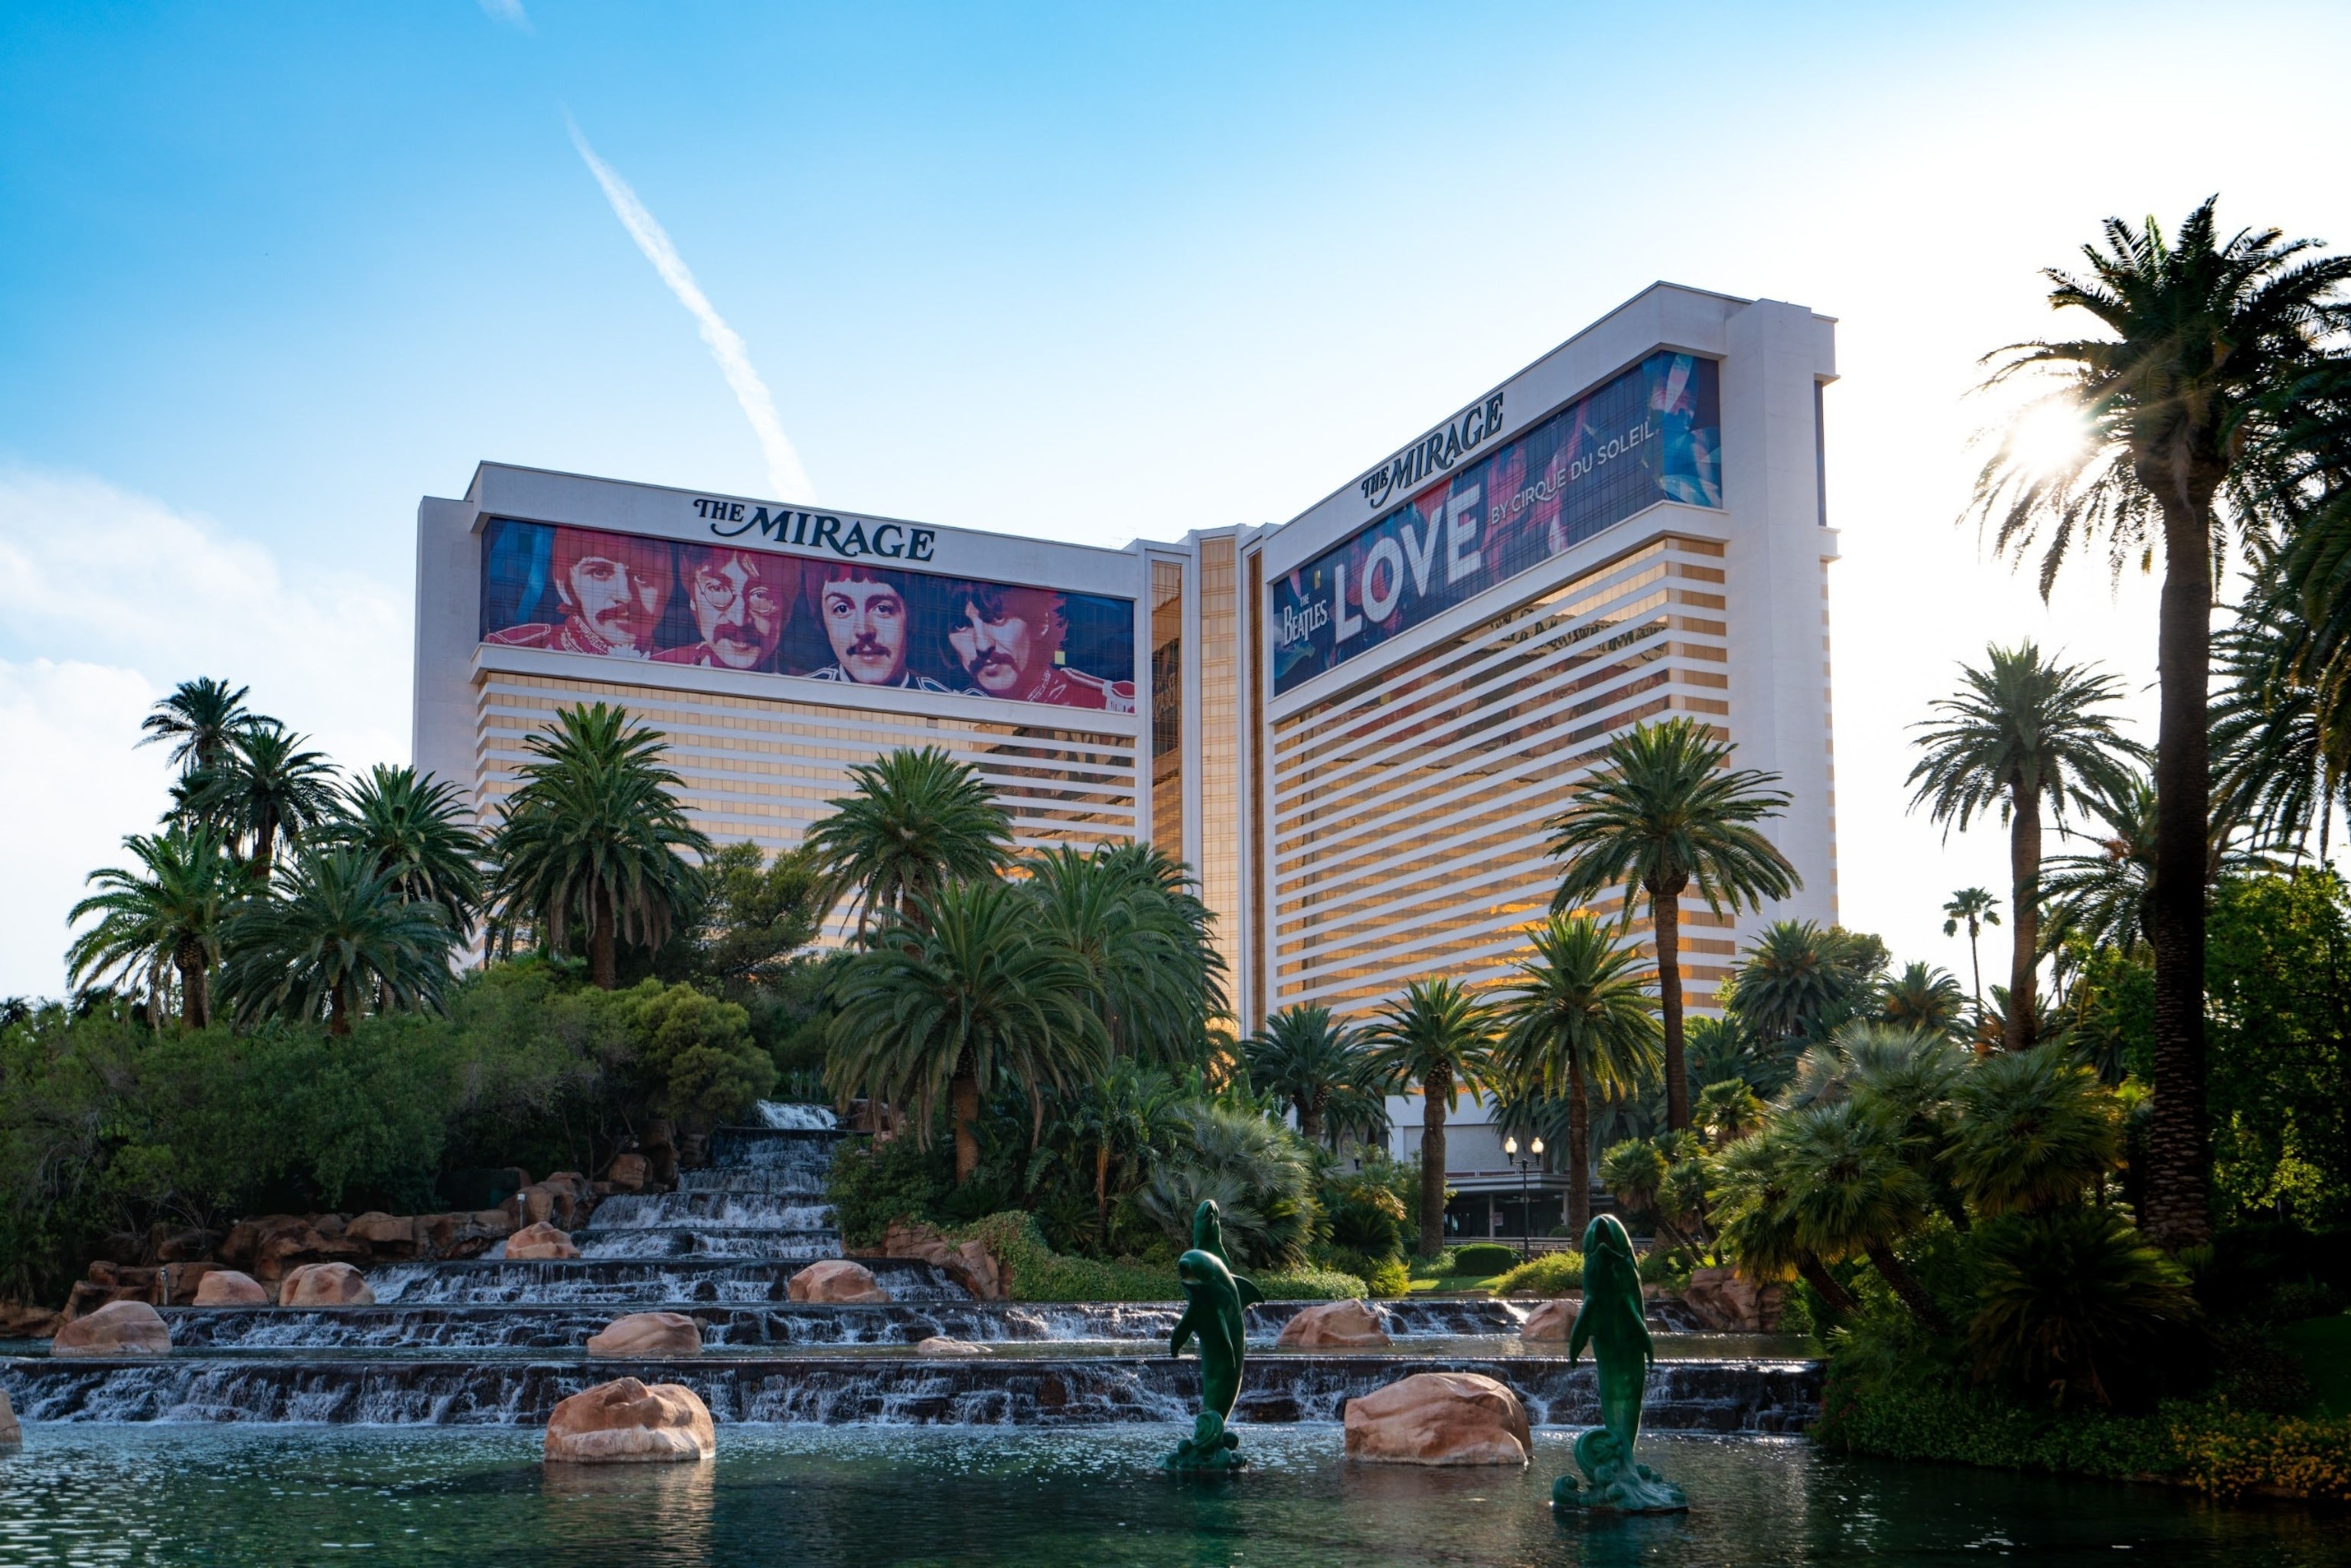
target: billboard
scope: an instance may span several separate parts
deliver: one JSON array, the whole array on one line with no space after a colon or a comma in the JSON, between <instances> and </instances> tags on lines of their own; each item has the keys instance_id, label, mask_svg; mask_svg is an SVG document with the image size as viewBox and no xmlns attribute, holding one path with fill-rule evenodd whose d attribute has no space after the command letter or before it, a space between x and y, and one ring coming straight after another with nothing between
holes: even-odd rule
<instances>
[{"instance_id":1,"label":"billboard","mask_svg":"<svg viewBox=\"0 0 2351 1568\"><path fill-rule=\"evenodd\" d=\"M806 558L726 544L681 542L565 526L492 517L484 526L479 639L492 646L535 648L603 657L1130 713L1134 711L1134 622L1132 600L872 566L869 561Z\"/></svg>"},{"instance_id":2,"label":"billboard","mask_svg":"<svg viewBox=\"0 0 2351 1568\"><path fill-rule=\"evenodd\" d=\"M1267 612L1277 695L1365 652L1659 501L1720 507L1719 366L1712 360L1661 351L1415 494L1406 502L1275 582Z\"/></svg>"}]
</instances>

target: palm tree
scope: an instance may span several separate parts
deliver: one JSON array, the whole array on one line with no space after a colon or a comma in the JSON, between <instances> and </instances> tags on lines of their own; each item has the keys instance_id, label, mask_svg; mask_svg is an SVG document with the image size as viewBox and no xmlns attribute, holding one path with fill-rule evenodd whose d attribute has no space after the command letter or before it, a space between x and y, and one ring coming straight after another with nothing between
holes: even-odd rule
<instances>
[{"instance_id":1,"label":"palm tree","mask_svg":"<svg viewBox=\"0 0 2351 1568\"><path fill-rule=\"evenodd\" d=\"M371 995L389 1007L438 1009L449 975L455 934L439 904L406 900L393 873L357 849L305 849L281 868L274 895L249 900L232 914L224 929L223 993L243 1022L272 1016L314 1019L325 1015L330 1036L347 1036Z\"/></svg>"},{"instance_id":2,"label":"palm tree","mask_svg":"<svg viewBox=\"0 0 2351 1568\"><path fill-rule=\"evenodd\" d=\"M2333 809L2351 779L2351 720L2339 674L2329 679L2298 595L2278 580L2273 563L2264 562L2235 624L2214 635L2221 682L2211 705L2211 761L2214 820L2241 823L2253 831L2255 844L2303 852L2315 823L2317 860L2326 862Z\"/></svg>"},{"instance_id":3,"label":"palm tree","mask_svg":"<svg viewBox=\"0 0 2351 1568\"><path fill-rule=\"evenodd\" d=\"M245 729L255 725L275 727L276 721L250 713L243 705L249 687L228 688L227 683L206 677L181 683L171 695L156 703L140 726L145 734L139 746L167 742L172 746L168 758L186 775L215 768L226 759L233 739Z\"/></svg>"},{"instance_id":4,"label":"palm tree","mask_svg":"<svg viewBox=\"0 0 2351 1568\"><path fill-rule=\"evenodd\" d=\"M690 822L673 791L683 782L662 764L664 735L631 721L623 709L599 702L559 710L555 730L528 736L523 745L534 758L518 770L519 787L506 800L491 852L500 867L496 897L506 918L535 921L550 948L561 949L574 923L585 926L591 982L608 991L617 984L617 940L658 947L694 897L699 875L680 852L708 855L711 843Z\"/></svg>"},{"instance_id":5,"label":"palm tree","mask_svg":"<svg viewBox=\"0 0 2351 1568\"><path fill-rule=\"evenodd\" d=\"M1637 727L1611 739L1596 771L1575 783L1570 808L1552 822L1548 852L1566 862L1552 910L1566 914L1611 886L1624 886L1623 923L1634 919L1635 889L1647 895L1659 978L1668 1128L1679 1132L1689 1125L1689 1092L1684 1059L1683 981L1679 961L1679 898L1693 883L1716 915L1787 896L1802 884L1793 865L1752 825L1783 811L1790 797L1773 789L1777 774L1728 767L1733 747L1691 719L1678 718Z\"/></svg>"},{"instance_id":6,"label":"palm tree","mask_svg":"<svg viewBox=\"0 0 2351 1568\"><path fill-rule=\"evenodd\" d=\"M1108 1043L1086 967L1039 927L1033 904L1017 889L992 879L946 882L911 897L911 905L868 946L846 959L831 990L837 1011L829 1030L826 1082L844 1103L858 1092L911 1109L918 1144L927 1145L935 1106L944 1094L952 1105L957 1184L968 1182L980 1158L977 1125L981 1099L1002 1083L1019 1084L1029 1095L1034 1122L1042 1123L1042 1092L1098 1075L1109 1059Z\"/></svg>"},{"instance_id":7,"label":"palm tree","mask_svg":"<svg viewBox=\"0 0 2351 1568\"><path fill-rule=\"evenodd\" d=\"M1879 997L1878 1017L1886 1022L1940 1036L1959 1033L1964 1021L1964 997L1949 972L1918 961L1907 965L1899 976L1886 984Z\"/></svg>"},{"instance_id":8,"label":"palm tree","mask_svg":"<svg viewBox=\"0 0 2351 1568\"><path fill-rule=\"evenodd\" d=\"M230 733L225 756L215 765L189 773L183 799L191 813L225 830L247 844L246 869L257 883L266 885L279 838L298 840L328 821L337 809L335 769L323 753L302 749L306 739L271 722L256 720Z\"/></svg>"},{"instance_id":9,"label":"palm tree","mask_svg":"<svg viewBox=\"0 0 2351 1568\"><path fill-rule=\"evenodd\" d=\"M138 869L103 868L86 880L102 890L77 903L68 916L69 925L92 914L102 916L98 925L74 937L68 953L69 982L77 988L110 974L146 987L151 1018L159 1022L171 976L177 973L182 1022L201 1029L211 1021L209 970L221 957L221 930L229 907L241 890L238 868L218 833L207 825L171 824L156 835L131 835L123 841Z\"/></svg>"},{"instance_id":10,"label":"palm tree","mask_svg":"<svg viewBox=\"0 0 2351 1568\"><path fill-rule=\"evenodd\" d=\"M484 901L481 864L487 850L482 837L464 821L469 814L456 788L413 768L378 764L363 779L345 791L341 814L325 824L319 834L324 841L360 851L390 873L402 898L439 904L460 940L469 938Z\"/></svg>"},{"instance_id":11,"label":"palm tree","mask_svg":"<svg viewBox=\"0 0 2351 1568\"><path fill-rule=\"evenodd\" d=\"M1087 968L1110 1040L1115 1049L1150 1061L1178 1061L1198 1056L1209 1019L1223 1010L1223 960L1207 940L1205 922L1195 918L1180 867L1146 845L1088 852L1063 846L1026 858L1024 890L1035 904L1045 929ZM1163 881L1162 872L1173 868L1175 891Z\"/></svg>"},{"instance_id":12,"label":"palm tree","mask_svg":"<svg viewBox=\"0 0 2351 1568\"><path fill-rule=\"evenodd\" d=\"M2120 699L2121 684L2110 674L2050 661L2029 641L2013 649L1989 648L1986 668L1961 665L1962 693L1930 705L1938 716L1915 726L1923 755L1907 779L1915 788L1912 807L1926 806L1932 821L1964 831L1975 816L1998 813L2011 834L2012 951L2009 994L2028 1001L2036 997L2043 802L2063 828L2068 805L2085 806L2127 777L2125 760L2143 754L2116 730L2114 716L2099 710ZM2007 1050L2026 1050L2032 1043L2033 1008L2011 1006L2003 1034Z\"/></svg>"},{"instance_id":13,"label":"palm tree","mask_svg":"<svg viewBox=\"0 0 2351 1568\"><path fill-rule=\"evenodd\" d=\"M1063 1103L1062 1132L1081 1149L1091 1147L1093 1157L1097 1247L1108 1246L1110 1196L1113 1176L1119 1177L1122 1191L1130 1189L1140 1180L1155 1151L1174 1142L1185 1131L1176 1117L1183 1101L1166 1074L1126 1060L1113 1060L1104 1071Z\"/></svg>"},{"instance_id":14,"label":"palm tree","mask_svg":"<svg viewBox=\"0 0 2351 1568\"><path fill-rule=\"evenodd\" d=\"M1011 855L1010 819L975 768L956 761L944 748L895 749L877 761L851 768L855 791L830 802L834 811L811 828L805 845L828 877L829 903L855 893L861 935L877 919L906 919L923 894L934 892L948 880L991 877Z\"/></svg>"},{"instance_id":15,"label":"palm tree","mask_svg":"<svg viewBox=\"0 0 2351 1568\"><path fill-rule=\"evenodd\" d=\"M1971 887L1957 890L1941 910L1947 917L1942 933L1948 938L1955 936L1963 923L1967 930L1970 946L1972 987L1970 994L1979 1015L1982 1009L1982 984L1980 972L1980 936L1982 927L2000 925L1996 898L1986 888Z\"/></svg>"},{"instance_id":16,"label":"palm tree","mask_svg":"<svg viewBox=\"0 0 2351 1568\"><path fill-rule=\"evenodd\" d=\"M1365 1032L1370 1050L1366 1071L1393 1092L1405 1093L1416 1085L1424 1098L1419 1253L1431 1258L1442 1249L1446 1174L1446 1117L1463 1090L1481 1091L1496 1075L1492 1015L1471 993L1449 978L1411 982L1403 998L1387 1005Z\"/></svg>"},{"instance_id":17,"label":"palm tree","mask_svg":"<svg viewBox=\"0 0 2351 1568\"><path fill-rule=\"evenodd\" d=\"M2114 946L2127 955L2151 936L2152 905L2149 893L2154 880L2159 809L2152 788L2144 776L2134 775L2088 802L2089 814L2097 820L2099 830L2080 835L2097 846L2095 852L2050 857L2042 890L2054 932L2079 937L2095 946ZM2272 868L2272 862L2234 847L2235 824L2227 818L2215 817L2205 873L2206 883L2222 874L2253 873Z\"/></svg>"},{"instance_id":18,"label":"palm tree","mask_svg":"<svg viewBox=\"0 0 2351 1568\"><path fill-rule=\"evenodd\" d=\"M1516 966L1518 977L1497 1010L1503 1031L1498 1055L1515 1082L1543 1094L1564 1094L1567 1109L1567 1224L1579 1238L1590 1218L1591 1151L1588 1086L1627 1091L1656 1069L1658 1028L1650 988L1656 973L1633 949L1621 946L1606 925L1593 917L1555 915L1529 935L1535 955Z\"/></svg>"},{"instance_id":19,"label":"palm tree","mask_svg":"<svg viewBox=\"0 0 2351 1568\"><path fill-rule=\"evenodd\" d=\"M2156 961L2154 1081L2146 1210L2150 1236L2170 1249L2202 1243L2210 1230L2203 1014L2204 877L2210 804L2208 685L2215 547L2228 520L2216 502L2231 482L2247 478L2273 402L2313 366L2351 268L2351 256L2308 257L2314 241L2284 241L2274 228L2219 239L2212 197L2195 209L2170 242L2151 218L2141 227L2107 219L2104 249L2086 246L2087 277L2048 270L2053 308L2087 311L2110 335L2094 339L2025 341L2001 351L1991 382L2037 376L2052 385L2007 433L1979 475L1971 511L1994 524L1997 549L2022 552L2046 531L2039 577L2044 598L2064 559L2103 535L2111 568L2151 563L2159 537L2165 566L2157 653L2162 689L2154 778L2160 814L2151 925ZM2075 453L2053 467L2032 461L2021 435L2026 421L2048 411L2078 420L2085 436Z\"/></svg>"},{"instance_id":20,"label":"palm tree","mask_svg":"<svg viewBox=\"0 0 2351 1568\"><path fill-rule=\"evenodd\" d=\"M1749 949L1729 985L1729 1003L1745 1027L1769 1039L1820 1039L1865 1007L1887 958L1883 942L1874 936L1849 932L1839 926L1823 927L1809 920L1782 920L1769 925Z\"/></svg>"},{"instance_id":21,"label":"palm tree","mask_svg":"<svg viewBox=\"0 0 2351 1568\"><path fill-rule=\"evenodd\" d=\"M1310 1144L1321 1145L1325 1135L1324 1113L1333 1099L1361 1086L1366 1079L1366 1057L1355 1030L1334 1021L1328 1009L1311 1004L1298 1004L1277 1011L1240 1044L1252 1089L1278 1093L1294 1108L1301 1135Z\"/></svg>"},{"instance_id":22,"label":"palm tree","mask_svg":"<svg viewBox=\"0 0 2351 1568\"><path fill-rule=\"evenodd\" d=\"M1784 1176L1788 1184L1787 1208L1801 1244L1828 1260L1864 1255L1924 1326L1939 1337L1953 1332L1949 1318L1894 1251L1894 1243L1920 1225L1932 1194L1925 1179L1905 1158L1896 1135L1848 1101L1811 1106L1788 1115Z\"/></svg>"},{"instance_id":23,"label":"palm tree","mask_svg":"<svg viewBox=\"0 0 2351 1568\"><path fill-rule=\"evenodd\" d=\"M1742 1272L1761 1284L1801 1276L1836 1313L1848 1317L1858 1309L1855 1300L1802 1239L1792 1211L1793 1184L1790 1173L1789 1143L1782 1127L1769 1123L1757 1135L1739 1140L1721 1151L1712 1161L1717 1180L1714 1210L1721 1243L1738 1260Z\"/></svg>"},{"instance_id":24,"label":"palm tree","mask_svg":"<svg viewBox=\"0 0 2351 1568\"><path fill-rule=\"evenodd\" d=\"M2042 1212L2077 1200L2118 1165L2122 1152L2122 1117L2116 1098L2090 1068L2069 1061L2060 1046L1993 1059L1965 1077L1956 1090L1960 1113L1948 1159L1953 1176L1978 1210L1986 1215Z\"/></svg>"}]
</instances>

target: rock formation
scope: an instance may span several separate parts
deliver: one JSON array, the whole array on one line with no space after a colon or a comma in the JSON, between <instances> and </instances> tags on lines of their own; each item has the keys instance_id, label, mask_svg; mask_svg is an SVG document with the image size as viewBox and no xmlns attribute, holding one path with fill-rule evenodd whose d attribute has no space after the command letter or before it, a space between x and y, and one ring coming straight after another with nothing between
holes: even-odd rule
<instances>
[{"instance_id":1,"label":"rock formation","mask_svg":"<svg viewBox=\"0 0 2351 1568\"><path fill-rule=\"evenodd\" d=\"M1709 1331L1726 1333L1767 1333L1775 1330L1784 1309L1786 1288L1777 1283L1759 1285L1729 1268L1705 1268L1694 1270L1683 1298L1701 1324Z\"/></svg>"},{"instance_id":2,"label":"rock formation","mask_svg":"<svg viewBox=\"0 0 2351 1568\"><path fill-rule=\"evenodd\" d=\"M894 1259L914 1259L935 1264L979 1301L1007 1300L1010 1283L1007 1269L977 1239L952 1246L934 1227L897 1220L891 1223L884 1236L883 1256Z\"/></svg>"},{"instance_id":3,"label":"rock formation","mask_svg":"<svg viewBox=\"0 0 2351 1568\"><path fill-rule=\"evenodd\" d=\"M1541 1302L1531 1311L1520 1325L1520 1337L1526 1341L1564 1342L1569 1339L1582 1305L1579 1298L1554 1298Z\"/></svg>"},{"instance_id":4,"label":"rock formation","mask_svg":"<svg viewBox=\"0 0 2351 1568\"><path fill-rule=\"evenodd\" d=\"M208 1270L198 1284L193 1304L202 1307L262 1306L271 1303L269 1291L248 1275L235 1270L218 1268Z\"/></svg>"},{"instance_id":5,"label":"rock formation","mask_svg":"<svg viewBox=\"0 0 2351 1568\"><path fill-rule=\"evenodd\" d=\"M0 1389L0 1450L12 1449L21 1445L22 1437L21 1427L5 1389Z\"/></svg>"},{"instance_id":6,"label":"rock formation","mask_svg":"<svg viewBox=\"0 0 2351 1568\"><path fill-rule=\"evenodd\" d=\"M543 1458L550 1462L692 1462L715 1457L715 1428L705 1406L693 1391L675 1383L647 1385L632 1376L590 1387L559 1402L551 1414L544 1438Z\"/></svg>"},{"instance_id":7,"label":"rock formation","mask_svg":"<svg viewBox=\"0 0 2351 1568\"><path fill-rule=\"evenodd\" d=\"M915 1348L918 1354L928 1356L976 1356L988 1354L987 1347L977 1343L934 1334L920 1341Z\"/></svg>"},{"instance_id":8,"label":"rock formation","mask_svg":"<svg viewBox=\"0 0 2351 1568\"><path fill-rule=\"evenodd\" d=\"M1531 1451L1531 1437L1527 1416L1517 1396L1502 1383L1479 1374L1424 1373L1411 1375L1366 1396L1350 1399L1344 1408L1344 1449L1349 1459L1434 1466L1526 1465Z\"/></svg>"},{"instance_id":9,"label":"rock formation","mask_svg":"<svg viewBox=\"0 0 2351 1568\"><path fill-rule=\"evenodd\" d=\"M515 1231L507 1240L505 1256L509 1260L570 1260L580 1257L580 1249L566 1232L541 1218Z\"/></svg>"},{"instance_id":10,"label":"rock formation","mask_svg":"<svg viewBox=\"0 0 2351 1568\"><path fill-rule=\"evenodd\" d=\"M692 1318L673 1312L646 1312L622 1316L585 1343L591 1356L658 1358L700 1354L702 1347L699 1327Z\"/></svg>"},{"instance_id":11,"label":"rock formation","mask_svg":"<svg viewBox=\"0 0 2351 1568\"><path fill-rule=\"evenodd\" d=\"M278 1304L288 1309L374 1305L374 1294L359 1270L344 1261L299 1266L286 1275L279 1288Z\"/></svg>"},{"instance_id":12,"label":"rock formation","mask_svg":"<svg viewBox=\"0 0 2351 1568\"><path fill-rule=\"evenodd\" d=\"M171 1346L169 1328L153 1308L141 1301L120 1301L102 1305L89 1313L60 1325L52 1342L52 1354L61 1356L100 1356L164 1354Z\"/></svg>"},{"instance_id":13,"label":"rock formation","mask_svg":"<svg viewBox=\"0 0 2351 1568\"><path fill-rule=\"evenodd\" d=\"M1277 1348L1300 1350L1384 1347L1392 1343L1382 1315L1358 1300L1322 1303L1303 1308L1285 1324L1277 1340Z\"/></svg>"},{"instance_id":14,"label":"rock formation","mask_svg":"<svg viewBox=\"0 0 2351 1568\"><path fill-rule=\"evenodd\" d=\"M879 1286L871 1271L861 1265L845 1260L826 1260L810 1265L796 1272L788 1282L788 1294L791 1301L821 1303L857 1304L886 1302L892 1298Z\"/></svg>"}]
</instances>

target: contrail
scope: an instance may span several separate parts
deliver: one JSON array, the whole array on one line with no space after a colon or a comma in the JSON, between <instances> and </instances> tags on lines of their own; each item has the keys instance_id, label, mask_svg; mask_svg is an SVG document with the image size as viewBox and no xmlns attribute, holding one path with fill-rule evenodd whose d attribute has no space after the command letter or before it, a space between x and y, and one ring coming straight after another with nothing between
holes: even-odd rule
<instances>
[{"instance_id":1,"label":"contrail","mask_svg":"<svg viewBox=\"0 0 2351 1568\"><path fill-rule=\"evenodd\" d=\"M716 312L666 234L627 183L596 155L575 122L567 115L567 125L577 151L597 179L620 221L678 301L697 319L701 336L722 371L762 448L773 493L778 498L813 501L816 496L792 444L782 430L770 392L752 365L743 339Z\"/></svg>"}]
</instances>

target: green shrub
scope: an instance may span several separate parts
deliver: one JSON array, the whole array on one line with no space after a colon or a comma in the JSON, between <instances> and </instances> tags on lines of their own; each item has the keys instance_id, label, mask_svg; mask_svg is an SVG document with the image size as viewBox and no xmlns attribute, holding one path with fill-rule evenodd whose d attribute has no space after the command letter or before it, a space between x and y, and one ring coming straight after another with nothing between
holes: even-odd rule
<instances>
[{"instance_id":1,"label":"green shrub","mask_svg":"<svg viewBox=\"0 0 2351 1568\"><path fill-rule=\"evenodd\" d=\"M1409 1270L1400 1259L1391 1257L1374 1261L1363 1276L1369 1294L1377 1298L1401 1298L1408 1293L1411 1282Z\"/></svg>"},{"instance_id":2,"label":"green shrub","mask_svg":"<svg viewBox=\"0 0 2351 1568\"><path fill-rule=\"evenodd\" d=\"M1583 1281L1583 1257L1579 1251L1562 1250L1543 1254L1508 1271L1489 1283L1489 1292L1498 1297L1556 1297L1582 1291Z\"/></svg>"},{"instance_id":3,"label":"green shrub","mask_svg":"<svg viewBox=\"0 0 2351 1568\"><path fill-rule=\"evenodd\" d=\"M1322 1198L1332 1244L1372 1259L1389 1257L1401 1253L1406 1228L1406 1204L1375 1175L1368 1173L1332 1175L1324 1179Z\"/></svg>"},{"instance_id":4,"label":"green shrub","mask_svg":"<svg viewBox=\"0 0 2351 1568\"><path fill-rule=\"evenodd\" d=\"M1181 1294L1172 1264L1147 1264L1134 1259L1102 1261L1058 1254L1046 1242L1030 1214L1014 1211L992 1215L951 1234L957 1239L979 1239L1011 1272L1009 1293L1014 1300L1035 1301L1176 1301ZM1251 1277L1269 1300L1344 1300L1369 1294L1367 1283L1358 1276L1309 1268L1256 1274Z\"/></svg>"},{"instance_id":5,"label":"green shrub","mask_svg":"<svg viewBox=\"0 0 2351 1568\"><path fill-rule=\"evenodd\" d=\"M854 1249L879 1247L891 1220L901 1218L935 1224L942 1220L941 1207L953 1187L954 1162L952 1144L937 1138L925 1150L910 1135L861 1148L836 1147L826 1189L845 1244Z\"/></svg>"},{"instance_id":6,"label":"green shrub","mask_svg":"<svg viewBox=\"0 0 2351 1568\"><path fill-rule=\"evenodd\" d=\"M2029 1217L2011 1214L1980 1223L1970 1239L1980 1265L1979 1306L1967 1332L1980 1379L2002 1381L2032 1397L2050 1397L2057 1406L2084 1400L2104 1406L2145 1382L2135 1368L2179 1359L2158 1353L2178 1349L2197 1312L2179 1270L2112 1210L2081 1207Z\"/></svg>"},{"instance_id":7,"label":"green shrub","mask_svg":"<svg viewBox=\"0 0 2351 1568\"><path fill-rule=\"evenodd\" d=\"M1463 1245L1454 1250L1454 1271L1459 1274L1480 1277L1501 1273L1518 1267L1520 1260L1518 1249L1496 1243L1480 1242Z\"/></svg>"}]
</instances>

